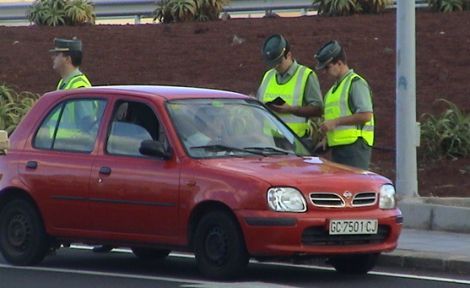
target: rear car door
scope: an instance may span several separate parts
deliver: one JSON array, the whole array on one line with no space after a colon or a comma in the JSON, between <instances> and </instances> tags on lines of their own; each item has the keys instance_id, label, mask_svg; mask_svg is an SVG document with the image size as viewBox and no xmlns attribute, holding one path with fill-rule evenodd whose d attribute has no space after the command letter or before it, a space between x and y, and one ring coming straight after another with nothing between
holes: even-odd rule
<instances>
[{"instance_id":1,"label":"rear car door","mask_svg":"<svg viewBox=\"0 0 470 288\"><path fill-rule=\"evenodd\" d=\"M163 241L168 240L175 236L178 222L179 166L175 158L163 159L141 155L139 151L140 143L145 140L152 140L160 142L165 148L170 150L165 130L155 110L151 108L153 104L128 100L120 100L115 103L113 110L113 115L108 124L108 133L104 142L103 152L98 155L93 164L91 180L92 213L95 217L94 226L97 232L102 234L100 238L150 241L158 238Z\"/></svg>"},{"instance_id":2,"label":"rear car door","mask_svg":"<svg viewBox=\"0 0 470 288\"><path fill-rule=\"evenodd\" d=\"M90 230L89 206L87 202L89 195L89 182L98 132L106 104L106 99L85 99L81 98L65 100L56 105L44 118L36 130L31 142L26 146L19 163L19 172L22 179L33 195L38 199L46 225L50 229L65 232L59 235L70 235L64 231Z\"/></svg>"}]
</instances>

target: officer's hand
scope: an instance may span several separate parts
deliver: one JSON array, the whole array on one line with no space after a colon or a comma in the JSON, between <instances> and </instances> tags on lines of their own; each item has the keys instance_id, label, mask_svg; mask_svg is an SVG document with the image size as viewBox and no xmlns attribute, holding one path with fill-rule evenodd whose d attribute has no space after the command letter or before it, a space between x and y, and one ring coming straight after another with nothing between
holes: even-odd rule
<instances>
[{"instance_id":1,"label":"officer's hand","mask_svg":"<svg viewBox=\"0 0 470 288\"><path fill-rule=\"evenodd\" d=\"M320 128L321 132L325 133L329 131L333 130L337 127L337 123L336 119L332 119L334 120L328 120L321 124Z\"/></svg>"},{"instance_id":2,"label":"officer's hand","mask_svg":"<svg viewBox=\"0 0 470 288\"><path fill-rule=\"evenodd\" d=\"M292 109L293 107L287 104L280 105L276 105L272 104L271 106L270 104L270 108L274 111L278 113L285 114L292 113Z\"/></svg>"},{"instance_id":3,"label":"officer's hand","mask_svg":"<svg viewBox=\"0 0 470 288\"><path fill-rule=\"evenodd\" d=\"M325 136L321 141L318 142L313 151L314 155L319 155L325 153L327 150L327 140Z\"/></svg>"}]
</instances>

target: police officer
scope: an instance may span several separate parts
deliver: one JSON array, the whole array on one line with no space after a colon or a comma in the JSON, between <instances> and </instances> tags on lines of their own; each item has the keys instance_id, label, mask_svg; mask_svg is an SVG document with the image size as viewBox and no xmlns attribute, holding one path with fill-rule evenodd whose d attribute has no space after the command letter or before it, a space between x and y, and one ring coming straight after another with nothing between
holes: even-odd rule
<instances>
[{"instance_id":1,"label":"police officer","mask_svg":"<svg viewBox=\"0 0 470 288\"><path fill-rule=\"evenodd\" d=\"M328 146L331 150L333 161L339 163L368 170L370 162L372 146L374 142L374 117L371 90L366 80L348 67L345 51L337 41L330 41L320 48L314 56L318 63L316 70L324 70L336 81L324 97L324 116L325 120L320 128L322 132L326 133L326 137Z\"/></svg>"},{"instance_id":2,"label":"police officer","mask_svg":"<svg viewBox=\"0 0 470 288\"><path fill-rule=\"evenodd\" d=\"M276 34L267 38L264 43L262 50L264 60L271 69L266 72L257 93L257 97L261 102L268 103L270 108L301 138L308 138L310 131L308 121L309 117L318 117L322 115L322 108L323 102L319 82L317 76L314 71L307 67L299 64L293 57L288 41L282 35ZM281 98L284 103L277 102L275 98ZM273 101L278 104L269 104Z\"/></svg>"},{"instance_id":3,"label":"police officer","mask_svg":"<svg viewBox=\"0 0 470 288\"><path fill-rule=\"evenodd\" d=\"M77 39L70 40L66 39L54 38L54 49L49 50L51 51L53 60L53 69L62 77L57 86L57 90L63 90L87 87L91 87L91 84L86 75L81 72L79 68L82 62L82 42Z\"/></svg>"},{"instance_id":4,"label":"police officer","mask_svg":"<svg viewBox=\"0 0 470 288\"><path fill-rule=\"evenodd\" d=\"M79 68L81 66L83 57L82 48L82 42L77 39L68 39L54 38L54 48L49 51L52 53L53 64L53 68L61 77L56 89L57 90L64 90L82 88L91 87L91 84L86 75L81 72ZM113 246L107 245L93 247L93 251L99 253L105 253L110 252L113 248ZM91 105L90 107L80 107L84 110L90 110L95 108ZM77 103L77 105L86 105L83 103Z\"/></svg>"}]
</instances>

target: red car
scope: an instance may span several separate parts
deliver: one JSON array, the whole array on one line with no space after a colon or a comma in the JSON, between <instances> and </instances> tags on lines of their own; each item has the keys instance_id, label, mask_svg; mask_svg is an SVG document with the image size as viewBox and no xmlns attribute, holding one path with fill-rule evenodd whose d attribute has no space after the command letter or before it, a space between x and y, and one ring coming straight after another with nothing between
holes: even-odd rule
<instances>
[{"instance_id":1,"label":"red car","mask_svg":"<svg viewBox=\"0 0 470 288\"><path fill-rule=\"evenodd\" d=\"M131 248L137 257L148 260L166 257L171 250L194 251L200 271L208 277L223 278L234 276L243 271L250 258L263 259L303 256L326 256L337 271L349 273L366 273L373 267L379 254L396 248L402 224L402 216L395 203L395 191L391 181L374 173L336 164L321 158L311 156L299 138L261 103L251 97L229 92L190 88L146 86L111 86L46 93L41 98L11 135L9 148L0 157L0 248L5 260L16 265L31 265L39 263L51 250L73 243L100 244Z\"/></svg>"}]
</instances>

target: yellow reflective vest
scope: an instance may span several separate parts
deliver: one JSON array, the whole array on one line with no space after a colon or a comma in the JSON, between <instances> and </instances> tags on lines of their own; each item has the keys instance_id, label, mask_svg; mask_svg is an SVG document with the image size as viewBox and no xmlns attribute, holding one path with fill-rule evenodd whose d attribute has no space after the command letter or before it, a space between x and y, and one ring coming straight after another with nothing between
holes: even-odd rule
<instances>
[{"instance_id":1,"label":"yellow reflective vest","mask_svg":"<svg viewBox=\"0 0 470 288\"><path fill-rule=\"evenodd\" d=\"M85 74L80 73L70 78L68 82L64 82L63 78L59 82L57 86L57 90L65 90L81 88L87 88L92 86ZM70 113L66 113L69 119L63 119L70 122L77 121L74 117L78 117L75 110L79 108L76 102L68 108L71 109ZM96 109L96 103L90 104L92 103L87 103L90 109ZM58 113L52 117L53 120L58 121ZM71 134L65 131L64 131L65 135ZM51 130L50 133L52 134L54 130Z\"/></svg>"},{"instance_id":2,"label":"yellow reflective vest","mask_svg":"<svg viewBox=\"0 0 470 288\"><path fill-rule=\"evenodd\" d=\"M352 115L353 113L349 106L349 99L352 82L356 79L361 79L365 81L361 76L353 72L347 76L337 85L332 87L325 96L325 100L324 117L326 121ZM327 139L329 147L352 144L361 136L366 141L369 146L372 146L374 142L374 116L372 119L363 125L359 126L355 125L345 125L336 127L334 130L327 132Z\"/></svg>"},{"instance_id":3,"label":"yellow reflective vest","mask_svg":"<svg viewBox=\"0 0 470 288\"><path fill-rule=\"evenodd\" d=\"M83 74L80 74L73 76L66 84L63 79L60 80L57 86L57 90L66 90L80 88L84 88L91 87L91 84L87 77Z\"/></svg>"},{"instance_id":4,"label":"yellow reflective vest","mask_svg":"<svg viewBox=\"0 0 470 288\"><path fill-rule=\"evenodd\" d=\"M312 73L316 77L312 70L302 65L299 65L295 73L287 83L279 84L276 77L276 70L272 69L266 72L263 78L259 95L261 102L266 103L272 101L278 97L281 97L285 102L291 106L302 106L304 92L308 77ZM308 119L304 117L299 117L292 114L281 114L275 113L300 137L305 137L309 132L309 128Z\"/></svg>"}]
</instances>

